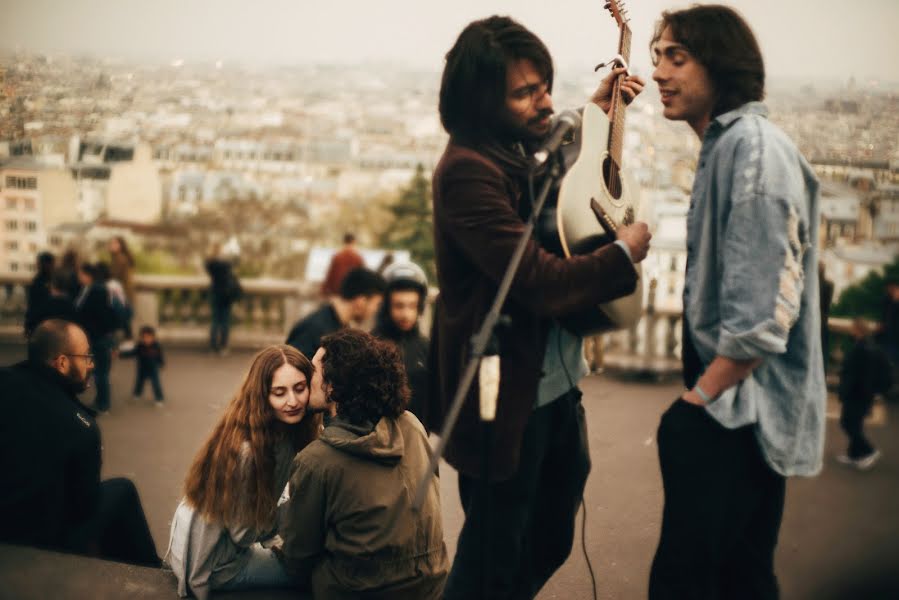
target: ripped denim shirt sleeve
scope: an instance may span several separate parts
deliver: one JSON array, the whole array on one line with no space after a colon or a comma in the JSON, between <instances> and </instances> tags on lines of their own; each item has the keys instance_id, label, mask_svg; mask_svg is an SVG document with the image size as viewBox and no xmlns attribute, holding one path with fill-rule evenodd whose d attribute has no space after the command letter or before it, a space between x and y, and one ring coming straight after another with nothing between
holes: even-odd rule
<instances>
[{"instance_id":1,"label":"ripped denim shirt sleeve","mask_svg":"<svg viewBox=\"0 0 899 600\"><path fill-rule=\"evenodd\" d=\"M757 193L752 193L733 202L721 243L721 324L717 353L737 360L747 360L786 352L789 333L799 316L804 282L803 255L808 245L808 236L792 203L787 198Z\"/></svg>"}]
</instances>

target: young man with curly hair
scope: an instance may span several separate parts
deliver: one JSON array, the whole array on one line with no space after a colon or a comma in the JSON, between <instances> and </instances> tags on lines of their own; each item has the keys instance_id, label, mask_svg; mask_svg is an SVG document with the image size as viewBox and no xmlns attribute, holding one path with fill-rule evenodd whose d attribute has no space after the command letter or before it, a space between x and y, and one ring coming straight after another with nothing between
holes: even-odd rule
<instances>
[{"instance_id":1,"label":"young man with curly hair","mask_svg":"<svg viewBox=\"0 0 899 600\"><path fill-rule=\"evenodd\" d=\"M449 566L443 538L438 479L433 479L423 506L417 513L410 509L415 487L431 456L424 427L406 408L409 392L402 359L394 346L361 331L346 329L324 337L312 361L314 368L309 406L312 410L327 411L335 415L318 440L308 445L294 460L294 471L281 500L281 533L286 566L316 598L341 599L360 598L402 600L440 599Z\"/></svg>"}]
</instances>

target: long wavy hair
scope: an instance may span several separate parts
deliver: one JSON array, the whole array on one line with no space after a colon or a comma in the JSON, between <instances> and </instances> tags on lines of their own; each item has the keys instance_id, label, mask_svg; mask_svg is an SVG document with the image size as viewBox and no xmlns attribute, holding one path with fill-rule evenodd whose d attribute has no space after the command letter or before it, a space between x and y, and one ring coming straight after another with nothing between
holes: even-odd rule
<instances>
[{"instance_id":1,"label":"long wavy hair","mask_svg":"<svg viewBox=\"0 0 899 600\"><path fill-rule=\"evenodd\" d=\"M119 251L126 259L129 265L129 266L133 267L135 265L135 261L127 243L123 236L115 236L113 239L117 242L119 247Z\"/></svg>"},{"instance_id":2,"label":"long wavy hair","mask_svg":"<svg viewBox=\"0 0 899 600\"><path fill-rule=\"evenodd\" d=\"M547 48L536 35L509 17L492 16L471 23L462 31L447 55L439 95L439 112L442 125L456 141L472 147L476 147L492 142L498 133L497 128L505 104L507 67L511 60L530 59L552 90L554 71L552 59Z\"/></svg>"},{"instance_id":3,"label":"long wavy hair","mask_svg":"<svg viewBox=\"0 0 899 600\"><path fill-rule=\"evenodd\" d=\"M269 528L274 524L277 495L280 491L275 489L275 438L284 425L279 426L269 400L274 372L284 364L292 365L306 376L311 384L313 367L308 358L291 346L275 344L257 354L239 391L232 399L224 414L195 458L185 482L185 495L190 505L204 518L220 525L237 524L262 530ZM321 426L321 415L308 412L300 423L287 427L295 452L299 451L318 437Z\"/></svg>"}]
</instances>

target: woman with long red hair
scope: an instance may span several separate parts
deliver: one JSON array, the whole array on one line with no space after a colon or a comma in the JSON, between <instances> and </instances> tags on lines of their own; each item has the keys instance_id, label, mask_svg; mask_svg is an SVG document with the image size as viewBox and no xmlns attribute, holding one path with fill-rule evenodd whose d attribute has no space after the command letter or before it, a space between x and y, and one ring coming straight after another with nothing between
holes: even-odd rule
<instances>
[{"instance_id":1,"label":"woman with long red hair","mask_svg":"<svg viewBox=\"0 0 899 600\"><path fill-rule=\"evenodd\" d=\"M166 559L178 578L178 592L183 597L192 594L202 600L208 597L211 590L231 590L289 585L290 580L271 545L276 542L277 501L288 480L294 455L316 438L321 428L321 415L308 412L309 388L313 370L311 362L299 351L287 345L276 345L265 349L256 356L242 385L195 459L185 482L185 497L177 509L172 523L170 546Z\"/></svg>"}]
</instances>

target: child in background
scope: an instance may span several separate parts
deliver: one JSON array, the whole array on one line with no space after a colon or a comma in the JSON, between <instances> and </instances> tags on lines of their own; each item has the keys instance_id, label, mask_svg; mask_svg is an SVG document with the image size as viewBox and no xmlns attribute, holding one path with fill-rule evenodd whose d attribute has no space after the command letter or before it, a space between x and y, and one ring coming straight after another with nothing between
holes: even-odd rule
<instances>
[{"instance_id":1,"label":"child in background","mask_svg":"<svg viewBox=\"0 0 899 600\"><path fill-rule=\"evenodd\" d=\"M119 356L126 357L133 356L137 358L137 368L135 385L133 394L135 400L140 400L145 381L149 379L153 388L156 406L162 406L164 398L159 376L159 371L164 365L163 352L156 338L155 328L145 325L140 328L138 342L132 350L121 352Z\"/></svg>"}]
</instances>

